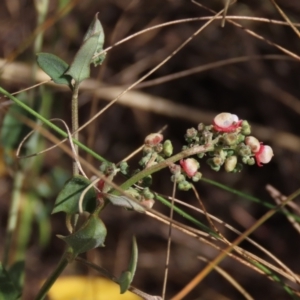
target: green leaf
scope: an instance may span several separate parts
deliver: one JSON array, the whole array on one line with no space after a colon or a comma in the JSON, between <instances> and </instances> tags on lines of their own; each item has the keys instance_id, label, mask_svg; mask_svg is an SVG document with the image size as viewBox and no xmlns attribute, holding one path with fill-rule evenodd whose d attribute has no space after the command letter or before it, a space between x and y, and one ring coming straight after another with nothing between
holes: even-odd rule
<instances>
[{"instance_id":1,"label":"green leaf","mask_svg":"<svg viewBox=\"0 0 300 300\"><path fill-rule=\"evenodd\" d=\"M105 198L107 198L113 205L118 206L119 206L134 210L141 213L145 212L145 208L140 204L139 204L128 197L124 196L119 196L111 194L105 194Z\"/></svg>"},{"instance_id":2,"label":"green leaf","mask_svg":"<svg viewBox=\"0 0 300 300\"><path fill-rule=\"evenodd\" d=\"M120 290L121 294L125 293L128 289L129 288L135 274L136 270L137 263L138 257L138 249L135 236L134 238L133 236L132 250L130 262L128 268L128 270L123 272L122 273L118 281L120 286Z\"/></svg>"},{"instance_id":3,"label":"green leaf","mask_svg":"<svg viewBox=\"0 0 300 300\"><path fill-rule=\"evenodd\" d=\"M19 290L15 285L12 279L9 274L4 268L0 262L0 300L14 300L18 299L21 295L20 291Z\"/></svg>"},{"instance_id":4,"label":"green leaf","mask_svg":"<svg viewBox=\"0 0 300 300\"><path fill-rule=\"evenodd\" d=\"M85 35L84 36L83 41L85 41L95 34L104 35L102 26L98 18L98 14L100 14L97 12ZM104 38L101 39L104 41Z\"/></svg>"},{"instance_id":5,"label":"green leaf","mask_svg":"<svg viewBox=\"0 0 300 300\"><path fill-rule=\"evenodd\" d=\"M103 49L104 40L105 36L103 28L98 18L98 13L96 13L95 17L88 30L84 37L84 41L90 37L94 34L98 34L98 41L96 50L93 56L94 56L101 52ZM104 60L106 56L106 53L102 53L101 55L96 57L91 60L91 63L94 63L94 66L101 65Z\"/></svg>"},{"instance_id":6,"label":"green leaf","mask_svg":"<svg viewBox=\"0 0 300 300\"><path fill-rule=\"evenodd\" d=\"M96 35L93 35L85 41L76 54L74 60L71 65L69 69L65 74L70 76L78 83L79 83L85 79L90 77L90 64L93 56L96 51L98 42L98 38L99 34L94 34Z\"/></svg>"},{"instance_id":7,"label":"green leaf","mask_svg":"<svg viewBox=\"0 0 300 300\"><path fill-rule=\"evenodd\" d=\"M130 284L132 281L132 276L130 272L128 271L123 271L118 281L120 286L120 292L121 294L125 293L128 289L130 285Z\"/></svg>"},{"instance_id":8,"label":"green leaf","mask_svg":"<svg viewBox=\"0 0 300 300\"><path fill-rule=\"evenodd\" d=\"M25 267L25 263L22 259L22 261L18 261L13 264L10 268L8 272L11 279L14 284L14 285L19 291L21 293L24 281L24 273Z\"/></svg>"},{"instance_id":9,"label":"green leaf","mask_svg":"<svg viewBox=\"0 0 300 300\"><path fill-rule=\"evenodd\" d=\"M92 214L78 231L68 236L63 237L65 236L57 235L58 237L66 242L70 248L70 255L69 259L71 260L75 259L78 254L83 253L90 250L100 246L103 247L107 232L106 228L104 224L97 215Z\"/></svg>"},{"instance_id":10,"label":"green leaf","mask_svg":"<svg viewBox=\"0 0 300 300\"><path fill-rule=\"evenodd\" d=\"M87 188L91 181L80 175L76 175L69 180L65 185L57 197L54 208L52 214L59 212L64 212L67 214L75 214L79 212L78 207L79 200L81 195L85 188ZM84 197L82 205L84 211L87 211L91 213L95 210L97 202L97 195L95 190L92 186L87 192Z\"/></svg>"},{"instance_id":11,"label":"green leaf","mask_svg":"<svg viewBox=\"0 0 300 300\"><path fill-rule=\"evenodd\" d=\"M48 53L38 53L37 56L37 62L40 67L46 74L50 76L53 81L58 84L63 84L68 85L72 90L72 86L71 82L72 78L64 73L69 69L69 65L64 61L55 55Z\"/></svg>"},{"instance_id":12,"label":"green leaf","mask_svg":"<svg viewBox=\"0 0 300 300\"><path fill-rule=\"evenodd\" d=\"M4 118L2 126L1 135L1 140L0 142L3 147L7 149L16 149L24 137L29 133L31 129L27 126L20 120L19 115L29 117L28 113L24 111L21 107L16 104L12 104Z\"/></svg>"}]
</instances>

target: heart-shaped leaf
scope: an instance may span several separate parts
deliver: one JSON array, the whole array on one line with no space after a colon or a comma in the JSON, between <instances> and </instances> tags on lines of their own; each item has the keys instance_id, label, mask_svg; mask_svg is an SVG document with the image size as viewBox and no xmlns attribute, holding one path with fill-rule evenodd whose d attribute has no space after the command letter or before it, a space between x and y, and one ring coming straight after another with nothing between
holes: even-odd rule
<instances>
[{"instance_id":1,"label":"heart-shaped leaf","mask_svg":"<svg viewBox=\"0 0 300 300\"><path fill-rule=\"evenodd\" d=\"M58 194L52 214L59 212L64 212L67 214L75 214L79 212L78 205L82 192L90 185L91 181L80 175L76 175L69 180L59 194ZM91 213L95 210L97 202L97 195L95 190L92 186L87 192L84 197L82 205L83 211L87 211Z\"/></svg>"},{"instance_id":2,"label":"heart-shaped leaf","mask_svg":"<svg viewBox=\"0 0 300 300\"><path fill-rule=\"evenodd\" d=\"M70 255L69 259L71 260L75 259L78 254L82 253L100 246L103 247L107 232L106 228L103 222L96 215L92 214L78 231L68 236L57 235L60 239L64 240L68 245L70 250Z\"/></svg>"},{"instance_id":3,"label":"heart-shaped leaf","mask_svg":"<svg viewBox=\"0 0 300 300\"><path fill-rule=\"evenodd\" d=\"M46 74L50 76L53 81L58 84L63 84L68 85L72 90L72 86L71 82L72 78L64 73L69 69L69 65L64 61L55 55L48 53L38 53L37 56L37 62L40 67Z\"/></svg>"}]
</instances>

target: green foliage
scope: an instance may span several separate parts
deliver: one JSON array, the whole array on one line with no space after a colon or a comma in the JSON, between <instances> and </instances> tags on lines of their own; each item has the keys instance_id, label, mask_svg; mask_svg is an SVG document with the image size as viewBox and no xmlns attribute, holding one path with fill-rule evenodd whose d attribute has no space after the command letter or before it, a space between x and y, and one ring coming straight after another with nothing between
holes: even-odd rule
<instances>
[{"instance_id":1,"label":"green foliage","mask_svg":"<svg viewBox=\"0 0 300 300\"><path fill-rule=\"evenodd\" d=\"M58 84L62 84L67 85L72 89L72 85L71 82L72 78L64 73L69 69L69 65L64 61L55 55L54 54L46 53L38 53L37 56L37 62L38 64L45 73L50 76L53 81Z\"/></svg>"},{"instance_id":2,"label":"green foliage","mask_svg":"<svg viewBox=\"0 0 300 300\"><path fill-rule=\"evenodd\" d=\"M77 255L98 247L103 247L107 232L106 228L103 222L100 220L96 214L92 214L86 221L80 229L74 233L68 236L57 235L60 239L64 240L69 246L70 261L76 258Z\"/></svg>"},{"instance_id":3,"label":"green foliage","mask_svg":"<svg viewBox=\"0 0 300 300\"><path fill-rule=\"evenodd\" d=\"M0 262L0 300L17 300L20 296L21 295L19 279L20 269L19 267L13 268L12 267L11 272L6 271L6 270ZM23 266L24 268L24 263Z\"/></svg>"},{"instance_id":4,"label":"green foliage","mask_svg":"<svg viewBox=\"0 0 300 300\"><path fill-rule=\"evenodd\" d=\"M69 75L78 83L90 77L90 64L93 56L96 51L98 42L98 36L99 35L95 34L85 41L79 50L76 54L74 59L69 69L65 74Z\"/></svg>"},{"instance_id":5,"label":"green foliage","mask_svg":"<svg viewBox=\"0 0 300 300\"><path fill-rule=\"evenodd\" d=\"M16 149L24 137L29 133L31 129L27 126L22 121L19 117L21 115L27 117L31 116L26 112L17 104L12 104L5 116L2 126L1 135L1 144L4 148L9 149Z\"/></svg>"},{"instance_id":6,"label":"green foliage","mask_svg":"<svg viewBox=\"0 0 300 300\"><path fill-rule=\"evenodd\" d=\"M76 54L74 59L69 69L66 74L71 76L75 81L78 84L85 79L90 77L90 64L94 62L95 66L101 64L106 56L102 55L96 58L92 58L103 49L104 38L104 34L102 26L100 22L97 17L99 13L97 13L86 34L84 38L84 42Z\"/></svg>"},{"instance_id":7,"label":"green foliage","mask_svg":"<svg viewBox=\"0 0 300 300\"><path fill-rule=\"evenodd\" d=\"M120 290L121 294L125 293L128 289L133 279L134 275L136 271L138 256L138 249L136 239L137 238L133 237L132 245L132 249L131 258L129 263L128 270L123 272L122 273L118 281L120 286Z\"/></svg>"},{"instance_id":8,"label":"green foliage","mask_svg":"<svg viewBox=\"0 0 300 300\"><path fill-rule=\"evenodd\" d=\"M69 215L79 213L78 206L79 200L81 195L85 188L87 188L91 182L91 181L80 175L76 175L69 180L61 191L58 195L56 199L54 208L52 214L59 212L64 212ZM82 206L83 210L91 213L95 210L97 202L97 195L95 190L92 186L87 192L84 197Z\"/></svg>"}]
</instances>

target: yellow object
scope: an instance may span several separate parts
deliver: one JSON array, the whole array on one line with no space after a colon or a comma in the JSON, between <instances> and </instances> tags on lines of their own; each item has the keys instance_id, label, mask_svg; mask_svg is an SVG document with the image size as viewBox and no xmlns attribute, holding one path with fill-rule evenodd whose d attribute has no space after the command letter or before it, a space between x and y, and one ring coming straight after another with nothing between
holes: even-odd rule
<instances>
[{"instance_id":1,"label":"yellow object","mask_svg":"<svg viewBox=\"0 0 300 300\"><path fill-rule=\"evenodd\" d=\"M124 294L120 294L120 289L119 285L107 279L100 277L73 276L72 276L68 276L66 277L62 277L57 280L50 290L48 294L50 300L141 300L142 298L128 291Z\"/></svg>"}]
</instances>

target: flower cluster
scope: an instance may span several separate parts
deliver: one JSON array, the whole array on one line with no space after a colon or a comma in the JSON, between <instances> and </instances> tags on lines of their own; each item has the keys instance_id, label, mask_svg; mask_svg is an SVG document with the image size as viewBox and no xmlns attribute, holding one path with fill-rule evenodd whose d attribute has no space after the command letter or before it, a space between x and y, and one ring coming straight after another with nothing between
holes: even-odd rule
<instances>
[{"instance_id":1,"label":"flower cluster","mask_svg":"<svg viewBox=\"0 0 300 300\"><path fill-rule=\"evenodd\" d=\"M224 112L217 115L214 119L211 125L198 124L198 128L191 128L186 131L185 138L187 144L183 146L183 150L179 164L169 163L169 168L172 174L171 180L176 183L179 189L184 190L189 190L192 186L191 181L196 182L200 180L203 175L199 172L200 166L199 158L207 157L207 162L213 170L218 171L223 167L228 172L240 172L244 165L254 165L255 161L260 168L264 164L269 163L274 155L271 147L262 143L255 137L251 135L251 127L247 121L239 119L236 115ZM143 156L139 162L141 168L146 169L170 157L173 153L173 147L170 140L163 141L163 135L159 133L154 133L149 135L145 138L143 150ZM148 189L152 182L152 177L149 175L138 182L140 189L135 196L140 202L146 201L143 205L151 207L154 204L153 195ZM107 176L114 176L116 171L115 166L107 166L101 171ZM128 164L118 166L122 174L128 175ZM106 186L102 187L100 182L98 186L101 191ZM139 172L141 170L136 170L135 173Z\"/></svg>"},{"instance_id":2,"label":"flower cluster","mask_svg":"<svg viewBox=\"0 0 300 300\"><path fill-rule=\"evenodd\" d=\"M260 167L264 164L269 163L274 155L271 147L267 145L263 145L257 138L250 136L251 132L251 127L247 121L239 119L236 115L229 113L219 113L214 119L211 125L206 126L201 122L197 128L191 128L187 130L185 137L187 144L182 148L184 150L201 145L214 145L209 150L198 153L196 158L203 158L206 154L208 157L207 162L214 171L219 171L223 165L226 172L237 172L241 171L243 164L252 165L256 163ZM197 159L191 158L180 160L181 173L195 181L199 178L199 171L200 165ZM183 182L183 178L172 171L176 168L172 167L171 172L173 173L172 180L178 182ZM186 188L187 184L183 186Z\"/></svg>"}]
</instances>

